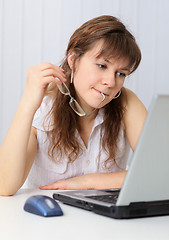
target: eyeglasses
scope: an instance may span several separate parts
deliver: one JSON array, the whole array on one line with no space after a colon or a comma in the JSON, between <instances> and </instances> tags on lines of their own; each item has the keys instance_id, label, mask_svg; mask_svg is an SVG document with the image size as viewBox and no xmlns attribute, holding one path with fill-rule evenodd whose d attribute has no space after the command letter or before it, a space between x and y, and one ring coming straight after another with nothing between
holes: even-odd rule
<instances>
[{"instance_id":1,"label":"eyeglasses","mask_svg":"<svg viewBox=\"0 0 169 240\"><path fill-rule=\"evenodd\" d=\"M69 104L70 106L73 110L78 116L84 116L88 117L92 115L94 112L101 104L105 99L105 95L102 93L100 94L104 97L103 98L101 102L96 109L93 110L92 113L91 112L88 116L86 113L75 99L71 96L70 91L65 83L63 81L62 85L57 85L58 88L60 92L64 95L68 95L70 98Z\"/></svg>"},{"instance_id":2,"label":"eyeglasses","mask_svg":"<svg viewBox=\"0 0 169 240\"><path fill-rule=\"evenodd\" d=\"M70 91L65 83L63 81L62 85L57 85L58 88L62 94L67 95L70 97L69 106L70 104L70 106L74 111L77 115L82 116L86 116L86 113L85 112L76 100L71 96Z\"/></svg>"}]
</instances>

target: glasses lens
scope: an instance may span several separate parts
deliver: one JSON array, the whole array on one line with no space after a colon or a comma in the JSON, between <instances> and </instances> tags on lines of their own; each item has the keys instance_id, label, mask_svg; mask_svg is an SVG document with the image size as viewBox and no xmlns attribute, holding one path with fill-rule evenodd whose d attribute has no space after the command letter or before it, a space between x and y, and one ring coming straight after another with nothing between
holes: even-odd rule
<instances>
[{"instance_id":1,"label":"glasses lens","mask_svg":"<svg viewBox=\"0 0 169 240\"><path fill-rule=\"evenodd\" d=\"M62 85L57 85L58 88L62 94L69 95L69 90L64 82L63 84L62 82Z\"/></svg>"},{"instance_id":2,"label":"glasses lens","mask_svg":"<svg viewBox=\"0 0 169 240\"><path fill-rule=\"evenodd\" d=\"M79 104L78 103L74 98L71 98L70 102L69 103L69 104L74 111L80 116L85 116L86 114Z\"/></svg>"}]
</instances>

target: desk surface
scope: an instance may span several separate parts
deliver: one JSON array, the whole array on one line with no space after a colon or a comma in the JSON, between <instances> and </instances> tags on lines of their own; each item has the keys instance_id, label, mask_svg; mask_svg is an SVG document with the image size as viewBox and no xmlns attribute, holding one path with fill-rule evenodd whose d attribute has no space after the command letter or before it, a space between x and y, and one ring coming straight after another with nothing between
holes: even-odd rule
<instances>
[{"instance_id":1,"label":"desk surface","mask_svg":"<svg viewBox=\"0 0 169 240\"><path fill-rule=\"evenodd\" d=\"M11 197L0 197L0 239L7 240L18 240L22 239L26 240L51 239L62 240L66 239L70 240L75 239L82 240L86 239L97 240L125 239L144 240L160 240L158 239L169 240L169 216L123 220L117 220L102 216L97 214L60 203L60 205L64 213L64 215L60 217L45 218L25 212L23 209L24 204L27 198L33 195L40 194L51 196L54 191L45 191L26 189L20 189L17 194Z\"/></svg>"}]
</instances>

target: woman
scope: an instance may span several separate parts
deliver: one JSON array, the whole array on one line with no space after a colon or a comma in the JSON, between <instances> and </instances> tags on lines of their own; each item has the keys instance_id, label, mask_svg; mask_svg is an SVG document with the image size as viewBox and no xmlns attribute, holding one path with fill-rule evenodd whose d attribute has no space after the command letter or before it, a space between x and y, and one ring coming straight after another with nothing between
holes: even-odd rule
<instances>
[{"instance_id":1,"label":"woman","mask_svg":"<svg viewBox=\"0 0 169 240\"><path fill-rule=\"evenodd\" d=\"M111 16L100 16L85 23L77 29L70 39L63 64L59 67L50 63L44 63L31 67L28 71L25 90L17 111L7 135L0 149L0 195L13 195L22 186L26 179L30 187L40 187L40 189L91 189L120 188L126 175L127 165L128 142L134 152L146 115L146 109L133 92L123 87L125 78L137 69L141 59L141 53L134 38L119 20Z\"/></svg>"}]
</instances>

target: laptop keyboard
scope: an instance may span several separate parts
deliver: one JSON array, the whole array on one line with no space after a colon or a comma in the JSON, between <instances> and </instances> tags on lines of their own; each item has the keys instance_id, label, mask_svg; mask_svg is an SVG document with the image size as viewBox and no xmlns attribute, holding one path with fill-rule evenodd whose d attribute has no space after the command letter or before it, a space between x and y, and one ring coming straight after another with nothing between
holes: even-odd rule
<instances>
[{"instance_id":1,"label":"laptop keyboard","mask_svg":"<svg viewBox=\"0 0 169 240\"><path fill-rule=\"evenodd\" d=\"M99 201L110 203L111 203L115 204L118 198L119 194L115 194L111 195L106 195L92 196L88 196L88 198L93 199Z\"/></svg>"}]
</instances>

